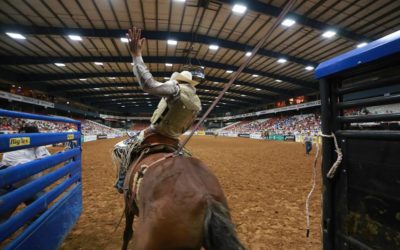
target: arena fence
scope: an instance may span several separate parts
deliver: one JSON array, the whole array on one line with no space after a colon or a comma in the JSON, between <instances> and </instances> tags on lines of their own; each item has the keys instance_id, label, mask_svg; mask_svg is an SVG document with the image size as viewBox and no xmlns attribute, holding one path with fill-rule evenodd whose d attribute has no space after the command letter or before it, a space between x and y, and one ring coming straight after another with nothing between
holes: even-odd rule
<instances>
[{"instance_id":1,"label":"arena fence","mask_svg":"<svg viewBox=\"0 0 400 250\"><path fill-rule=\"evenodd\" d=\"M79 121L63 118L38 115L4 110L0 110L0 116L77 124L78 132L52 133L6 134L0 134L0 153L59 143L66 143L70 145L69 149L44 158L0 170L0 191L2 191L0 198L0 245L7 249L58 249L66 236L78 219L82 210L81 161L81 125ZM19 209L12 216L8 215L20 205L42 191L44 193L26 207ZM13 190L12 185L38 173L43 175Z\"/></svg>"},{"instance_id":2,"label":"arena fence","mask_svg":"<svg viewBox=\"0 0 400 250\"><path fill-rule=\"evenodd\" d=\"M399 212L400 204L400 156L400 112L388 112L383 114L365 113L346 115L346 109L361 109L373 106L400 103L400 96L396 88L400 81L400 31L373 42L366 46L347 53L323 63L316 70L316 74L320 81L322 116L323 150L322 176L323 180L323 216L322 220L323 250L344 249L400 249L400 216ZM340 163L334 175L330 174L336 163ZM333 142L337 139L337 145Z\"/></svg>"}]
</instances>

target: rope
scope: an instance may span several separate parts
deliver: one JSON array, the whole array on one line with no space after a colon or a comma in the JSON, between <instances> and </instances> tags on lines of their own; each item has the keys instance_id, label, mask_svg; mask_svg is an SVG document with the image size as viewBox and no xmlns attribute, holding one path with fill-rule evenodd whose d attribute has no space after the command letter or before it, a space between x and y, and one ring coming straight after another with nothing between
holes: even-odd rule
<instances>
[{"instance_id":1,"label":"rope","mask_svg":"<svg viewBox=\"0 0 400 250\"><path fill-rule=\"evenodd\" d=\"M310 199L315 189L316 183L316 167L319 155L320 150L319 141L319 137L332 138L334 139L335 149L336 154L337 152L337 158L335 162L330 169L327 174L327 178L332 179L336 173L337 169L341 162L343 158L343 155L341 149L340 149L338 144L337 139L334 133L331 133L331 135L328 135L320 133L317 137L317 144L316 142L317 151L314 160L313 171L312 186L310 191L307 196L305 210L306 208L306 237L309 237L310 231L310 216L309 207Z\"/></svg>"},{"instance_id":2,"label":"rope","mask_svg":"<svg viewBox=\"0 0 400 250\"><path fill-rule=\"evenodd\" d=\"M340 164L343 158L343 155L341 149L340 149L338 144L337 139L334 133L331 133L331 135L328 135L320 133L319 135L323 137L329 138L333 138L334 139L335 151L337 154L337 158L335 162L330 169L327 174L327 178L332 179L334 176L336 172L338 167Z\"/></svg>"},{"instance_id":3,"label":"rope","mask_svg":"<svg viewBox=\"0 0 400 250\"><path fill-rule=\"evenodd\" d=\"M317 151L314 160L313 170L312 187L310 191L307 196L306 203L306 231L306 236L308 239L310 232L310 216L309 207L310 199L315 189L316 183L316 167L318 159L320 149L319 144L319 137L317 137L317 144L316 142Z\"/></svg>"},{"instance_id":4,"label":"rope","mask_svg":"<svg viewBox=\"0 0 400 250\"><path fill-rule=\"evenodd\" d=\"M226 92L231 86L239 76L243 69L247 66L258 51L265 43L272 33L281 23L286 15L294 4L296 0L289 0L275 21L272 26L267 32L265 36L260 40L251 52L251 54L239 68L234 74L227 84L226 84L224 88L205 113L199 121L195 126L189 135L183 142L179 148L176 153L180 154L184 147L194 134L217 104L221 99Z\"/></svg>"}]
</instances>

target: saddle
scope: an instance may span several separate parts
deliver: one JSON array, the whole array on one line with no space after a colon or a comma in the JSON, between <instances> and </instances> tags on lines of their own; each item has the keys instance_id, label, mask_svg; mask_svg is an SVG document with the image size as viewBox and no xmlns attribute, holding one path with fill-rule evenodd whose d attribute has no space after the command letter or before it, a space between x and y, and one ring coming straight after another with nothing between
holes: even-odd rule
<instances>
[{"instance_id":1,"label":"saddle","mask_svg":"<svg viewBox=\"0 0 400 250\"><path fill-rule=\"evenodd\" d=\"M149 168L166 159L176 156L175 152L177 152L179 145L179 140L167 137L153 131L153 130L149 128L144 131L144 138L137 152L139 156L135 159L129 168L128 168L126 177L124 183L124 195L127 203L125 204L130 204L134 205L134 211L137 216L138 214L138 210L137 206L139 199L139 193L140 185L145 173ZM155 153L162 153L159 158L151 162L144 162L146 157Z\"/></svg>"}]
</instances>

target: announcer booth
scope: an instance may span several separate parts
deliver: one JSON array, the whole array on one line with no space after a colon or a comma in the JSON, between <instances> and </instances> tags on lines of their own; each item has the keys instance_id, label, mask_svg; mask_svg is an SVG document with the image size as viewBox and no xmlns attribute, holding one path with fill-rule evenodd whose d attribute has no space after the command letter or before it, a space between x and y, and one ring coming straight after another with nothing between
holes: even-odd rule
<instances>
[{"instance_id":1,"label":"announcer booth","mask_svg":"<svg viewBox=\"0 0 400 250\"><path fill-rule=\"evenodd\" d=\"M59 152L46 157L18 165L0 168L0 249L59 249L63 241L78 219L82 210L81 161L80 121L59 117L45 116L9 111L0 109L0 117L19 118L23 119L46 121L74 124L77 128L77 132L52 133L0 134L0 153L55 144L68 145L64 150L61 146ZM41 177L33 178L23 185L19 184L17 188L14 184L39 173ZM21 205L39 192L43 193L26 206Z\"/></svg>"},{"instance_id":2,"label":"announcer booth","mask_svg":"<svg viewBox=\"0 0 400 250\"><path fill-rule=\"evenodd\" d=\"M400 32L397 32L370 43L364 47L354 50L320 64L316 70L316 75L320 80L322 119L323 149L322 175L323 181L323 213L322 220L323 242L323 249L327 250L336 249L400 249L400 131L399 127L400 115ZM336 161L340 164L335 171L329 172ZM334 143L337 138L337 147Z\"/></svg>"}]
</instances>

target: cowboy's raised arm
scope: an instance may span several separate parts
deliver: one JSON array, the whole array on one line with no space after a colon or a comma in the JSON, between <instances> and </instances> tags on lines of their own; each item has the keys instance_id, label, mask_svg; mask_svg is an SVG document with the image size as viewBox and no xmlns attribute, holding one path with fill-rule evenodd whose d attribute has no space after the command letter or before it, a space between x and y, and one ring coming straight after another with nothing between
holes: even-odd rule
<instances>
[{"instance_id":1,"label":"cowboy's raised arm","mask_svg":"<svg viewBox=\"0 0 400 250\"><path fill-rule=\"evenodd\" d=\"M174 80L170 80L164 83L159 82L155 80L143 61L141 50L145 38L140 38L141 34L141 29L137 30L134 26L132 30L131 28L127 34L129 42L129 48L132 56L133 62L133 71L143 91L155 95L165 97L177 95L179 93L179 89L178 82Z\"/></svg>"}]
</instances>

